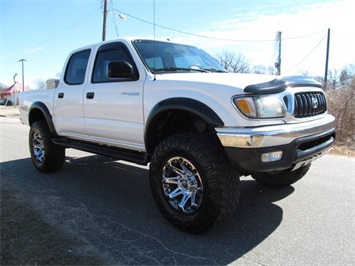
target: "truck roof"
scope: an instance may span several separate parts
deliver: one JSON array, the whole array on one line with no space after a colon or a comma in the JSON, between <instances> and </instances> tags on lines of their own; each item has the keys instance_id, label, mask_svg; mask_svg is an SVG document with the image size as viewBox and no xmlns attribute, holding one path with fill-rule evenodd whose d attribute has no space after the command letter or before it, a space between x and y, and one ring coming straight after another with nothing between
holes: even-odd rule
<instances>
[{"instance_id":1,"label":"truck roof","mask_svg":"<svg viewBox=\"0 0 355 266\"><path fill-rule=\"evenodd\" d=\"M164 42L171 43L179 43L177 42L171 42L170 39L152 39L148 38L130 37L124 37L120 38L104 41L99 42L87 45L76 49L71 52L73 53L82 50L87 49L91 49L95 47L100 46L104 44L113 43L118 41L126 43L130 43L135 40L139 40L154 41Z\"/></svg>"}]
</instances>

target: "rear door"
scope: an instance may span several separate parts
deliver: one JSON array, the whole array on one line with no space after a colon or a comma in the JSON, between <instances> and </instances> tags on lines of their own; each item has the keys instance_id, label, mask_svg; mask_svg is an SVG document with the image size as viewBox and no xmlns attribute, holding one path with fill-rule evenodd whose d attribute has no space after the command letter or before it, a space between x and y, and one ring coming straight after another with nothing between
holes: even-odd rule
<instances>
[{"instance_id":1,"label":"rear door","mask_svg":"<svg viewBox=\"0 0 355 266\"><path fill-rule=\"evenodd\" d=\"M90 49L84 49L86 50L79 51L72 54L67 63L67 66L65 70L64 80L60 84L56 90L54 97L54 121L57 133L62 136L65 136L82 139L86 139L87 135L85 129L85 124L83 108L83 94L85 90L85 84L86 72L91 51Z\"/></svg>"},{"instance_id":2,"label":"rear door","mask_svg":"<svg viewBox=\"0 0 355 266\"><path fill-rule=\"evenodd\" d=\"M84 94L84 110L86 131L91 140L99 143L117 146L125 148L140 150L144 150L143 131L143 87L145 76L139 75L138 70L127 46L124 43L118 42L113 43L105 44L100 47L97 52L93 68L90 85L86 87ZM131 65L135 74L135 78L108 78L108 64L114 61L125 61Z\"/></svg>"}]
</instances>

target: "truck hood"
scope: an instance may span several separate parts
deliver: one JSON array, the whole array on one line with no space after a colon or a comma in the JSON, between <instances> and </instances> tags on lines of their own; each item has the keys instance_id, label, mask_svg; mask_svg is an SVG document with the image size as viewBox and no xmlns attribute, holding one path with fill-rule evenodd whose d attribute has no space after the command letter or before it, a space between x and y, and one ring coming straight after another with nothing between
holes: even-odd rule
<instances>
[{"instance_id":1,"label":"truck hood","mask_svg":"<svg viewBox=\"0 0 355 266\"><path fill-rule=\"evenodd\" d=\"M155 76L157 80L165 81L188 82L204 83L211 85L233 87L248 93L260 93L258 94L275 93L280 92L284 90L288 87L298 87L305 86L322 88L321 84L310 78L299 76L284 76L286 77L271 75L250 74L240 73L174 73L172 74L160 74Z\"/></svg>"},{"instance_id":2,"label":"truck hood","mask_svg":"<svg viewBox=\"0 0 355 266\"><path fill-rule=\"evenodd\" d=\"M224 85L230 87L235 87L240 89L244 89L247 85L255 84L272 81L277 76L267 75L250 74L230 73L176 73L170 74L166 73L164 74L160 74L156 75L156 79L160 81L176 81L180 82L181 81L190 82L205 83L219 85Z\"/></svg>"}]
</instances>

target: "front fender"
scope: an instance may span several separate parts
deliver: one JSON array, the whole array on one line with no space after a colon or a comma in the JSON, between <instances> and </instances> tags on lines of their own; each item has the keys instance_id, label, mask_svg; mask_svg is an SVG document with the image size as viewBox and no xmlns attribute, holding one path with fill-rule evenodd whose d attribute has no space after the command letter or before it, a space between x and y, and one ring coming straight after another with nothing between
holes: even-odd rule
<instances>
[{"instance_id":1,"label":"front fender","mask_svg":"<svg viewBox=\"0 0 355 266\"><path fill-rule=\"evenodd\" d=\"M169 110L181 110L190 112L198 116L202 119L207 123L215 127L219 127L224 126L223 122L217 114L209 107L203 103L193 99L187 98L180 97L176 98L172 98L164 100L156 104L151 111L147 120L147 124L149 127L149 122L157 115L162 112Z\"/></svg>"},{"instance_id":2,"label":"front fender","mask_svg":"<svg viewBox=\"0 0 355 266\"><path fill-rule=\"evenodd\" d=\"M173 98L166 99L156 104L152 109L149 115L147 120L145 129L144 138L146 145L146 150L150 151L152 147L147 144L152 142L150 141L156 137L150 132L155 132L154 127L156 127L155 118L167 111L171 110L175 110L186 111L195 115L199 117L209 125L213 127L220 127L224 126L224 124L220 117L209 107L205 104L194 99L181 97Z\"/></svg>"},{"instance_id":3,"label":"front fender","mask_svg":"<svg viewBox=\"0 0 355 266\"><path fill-rule=\"evenodd\" d=\"M196 115L203 119L206 123L215 127L219 127L224 126L224 124L220 117L209 107L205 104L196 100L188 98L179 97L177 98L173 98L164 100L160 102L155 105L150 113L146 124L148 128L153 118L163 112L169 110L178 110L187 111Z\"/></svg>"}]
</instances>

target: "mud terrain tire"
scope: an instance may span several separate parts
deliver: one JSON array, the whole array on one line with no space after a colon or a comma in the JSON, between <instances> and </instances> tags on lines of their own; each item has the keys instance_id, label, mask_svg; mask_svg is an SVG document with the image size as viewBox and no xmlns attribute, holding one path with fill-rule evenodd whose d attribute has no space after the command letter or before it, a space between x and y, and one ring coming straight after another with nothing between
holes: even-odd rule
<instances>
[{"instance_id":1,"label":"mud terrain tire","mask_svg":"<svg viewBox=\"0 0 355 266\"><path fill-rule=\"evenodd\" d=\"M65 148L57 145L52 142L53 136L48 127L45 121L37 121L32 124L29 135L29 147L32 161L35 167L41 172L47 173L52 172L58 171L63 165L65 160Z\"/></svg>"},{"instance_id":2,"label":"mud terrain tire","mask_svg":"<svg viewBox=\"0 0 355 266\"><path fill-rule=\"evenodd\" d=\"M235 211L239 202L240 191L239 188L239 175L231 166L221 145L216 137L195 133L186 133L188 134L175 135L164 139L156 148L153 154L150 166L150 183L152 194L158 207L166 219L176 227L185 232L193 234L202 233L223 220Z\"/></svg>"}]
</instances>

